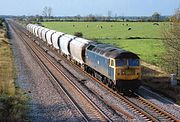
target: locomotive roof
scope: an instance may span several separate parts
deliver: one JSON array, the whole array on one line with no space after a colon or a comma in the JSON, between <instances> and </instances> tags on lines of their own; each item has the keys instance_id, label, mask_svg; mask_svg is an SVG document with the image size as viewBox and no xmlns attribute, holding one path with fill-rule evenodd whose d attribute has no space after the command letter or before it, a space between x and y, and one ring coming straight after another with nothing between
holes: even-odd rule
<instances>
[{"instance_id":1,"label":"locomotive roof","mask_svg":"<svg viewBox=\"0 0 180 122\"><path fill-rule=\"evenodd\" d=\"M91 43L93 44L90 44L94 46L92 50L91 48L91 51L95 52L101 55L103 55L107 57L116 59L123 58L134 58L138 59L137 58L139 59L139 57L134 53L118 48L114 47L111 45L99 43Z\"/></svg>"}]
</instances>

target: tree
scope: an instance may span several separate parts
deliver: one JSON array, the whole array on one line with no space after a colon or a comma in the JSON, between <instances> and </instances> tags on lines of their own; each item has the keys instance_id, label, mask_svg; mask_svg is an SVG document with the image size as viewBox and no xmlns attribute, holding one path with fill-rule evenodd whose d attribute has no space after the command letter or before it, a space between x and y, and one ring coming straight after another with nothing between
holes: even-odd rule
<instances>
[{"instance_id":1,"label":"tree","mask_svg":"<svg viewBox=\"0 0 180 122\"><path fill-rule=\"evenodd\" d=\"M156 13L153 13L152 18L153 21L159 21L160 19L160 14L158 12L154 12Z\"/></svg>"},{"instance_id":2,"label":"tree","mask_svg":"<svg viewBox=\"0 0 180 122\"><path fill-rule=\"evenodd\" d=\"M180 18L180 9L179 7L176 11L174 16L170 17L170 21L175 22L173 21L178 21Z\"/></svg>"},{"instance_id":3,"label":"tree","mask_svg":"<svg viewBox=\"0 0 180 122\"><path fill-rule=\"evenodd\" d=\"M83 33L81 32L76 32L75 31L74 36L80 37L83 37Z\"/></svg>"},{"instance_id":4,"label":"tree","mask_svg":"<svg viewBox=\"0 0 180 122\"><path fill-rule=\"evenodd\" d=\"M3 26L3 22L5 21L3 17L2 19L0 16L0 28L4 27Z\"/></svg>"},{"instance_id":5,"label":"tree","mask_svg":"<svg viewBox=\"0 0 180 122\"><path fill-rule=\"evenodd\" d=\"M92 14L89 15L85 18L87 22L88 21L97 21L96 17Z\"/></svg>"},{"instance_id":6,"label":"tree","mask_svg":"<svg viewBox=\"0 0 180 122\"><path fill-rule=\"evenodd\" d=\"M112 11L108 10L108 20L110 20L112 15Z\"/></svg>"},{"instance_id":7,"label":"tree","mask_svg":"<svg viewBox=\"0 0 180 122\"><path fill-rule=\"evenodd\" d=\"M178 10L176 11L174 16L172 17L171 18L172 23L170 29L166 30L164 30L163 34L164 38L165 38L163 42L165 46L166 51L164 57L163 55L164 62L165 60L165 65L167 68L167 69L170 73L174 73L176 74L178 79L180 79L180 32L179 34L180 30L180 9L176 9Z\"/></svg>"},{"instance_id":8,"label":"tree","mask_svg":"<svg viewBox=\"0 0 180 122\"><path fill-rule=\"evenodd\" d=\"M75 19L78 21L80 21L81 17L79 14L76 16L75 15Z\"/></svg>"},{"instance_id":9,"label":"tree","mask_svg":"<svg viewBox=\"0 0 180 122\"><path fill-rule=\"evenodd\" d=\"M50 7L45 6L42 13L43 13L43 15L46 19L48 17L49 19L52 15L52 8Z\"/></svg>"},{"instance_id":10,"label":"tree","mask_svg":"<svg viewBox=\"0 0 180 122\"><path fill-rule=\"evenodd\" d=\"M52 8L50 6L48 9L48 17L50 18L52 15Z\"/></svg>"}]
</instances>

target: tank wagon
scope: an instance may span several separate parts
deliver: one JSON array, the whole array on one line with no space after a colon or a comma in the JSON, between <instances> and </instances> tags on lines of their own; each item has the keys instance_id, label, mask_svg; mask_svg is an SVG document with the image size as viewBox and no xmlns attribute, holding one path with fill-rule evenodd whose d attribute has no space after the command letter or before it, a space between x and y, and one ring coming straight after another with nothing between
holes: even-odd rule
<instances>
[{"instance_id":1,"label":"tank wagon","mask_svg":"<svg viewBox=\"0 0 180 122\"><path fill-rule=\"evenodd\" d=\"M110 87L121 91L125 91L129 90L136 91L139 87L141 84L140 79L141 81L141 73L140 58L134 53L114 47L110 45L99 43L89 40L81 38L78 37L53 30L36 25L32 24L28 24L27 26L27 30L35 36L38 37L48 44L47 45L51 46L56 50L62 55L68 59L99 80L106 84Z\"/></svg>"},{"instance_id":2,"label":"tank wagon","mask_svg":"<svg viewBox=\"0 0 180 122\"><path fill-rule=\"evenodd\" d=\"M57 32L53 34L52 37L52 42L54 49L56 49L58 52L60 48L59 49L60 45L60 38L64 35L66 34L61 32Z\"/></svg>"},{"instance_id":3,"label":"tank wagon","mask_svg":"<svg viewBox=\"0 0 180 122\"><path fill-rule=\"evenodd\" d=\"M72 40L70 44L70 53L72 58L75 63L83 68L84 68L84 64L87 62L85 62L86 58L85 53L86 49L85 51L86 48L92 41L81 38L76 38Z\"/></svg>"},{"instance_id":4,"label":"tank wagon","mask_svg":"<svg viewBox=\"0 0 180 122\"><path fill-rule=\"evenodd\" d=\"M42 38L42 31L47 28L42 27L38 29L38 36L41 40Z\"/></svg>"}]
</instances>

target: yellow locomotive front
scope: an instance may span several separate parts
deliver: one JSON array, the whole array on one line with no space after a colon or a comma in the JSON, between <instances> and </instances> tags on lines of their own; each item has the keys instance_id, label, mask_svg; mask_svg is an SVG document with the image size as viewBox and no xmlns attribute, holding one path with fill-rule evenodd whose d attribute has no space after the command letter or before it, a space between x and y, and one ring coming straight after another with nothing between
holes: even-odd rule
<instances>
[{"instance_id":1,"label":"yellow locomotive front","mask_svg":"<svg viewBox=\"0 0 180 122\"><path fill-rule=\"evenodd\" d=\"M141 78L141 68L139 59L116 59L115 62L116 66L115 64L115 80L140 80Z\"/></svg>"},{"instance_id":2,"label":"yellow locomotive front","mask_svg":"<svg viewBox=\"0 0 180 122\"><path fill-rule=\"evenodd\" d=\"M140 79L141 81L141 72L140 59L138 58L127 58L115 59L111 58L110 61L111 66L114 70L114 80L116 85L119 90L130 90L134 91L138 89L138 88L141 84Z\"/></svg>"}]
</instances>

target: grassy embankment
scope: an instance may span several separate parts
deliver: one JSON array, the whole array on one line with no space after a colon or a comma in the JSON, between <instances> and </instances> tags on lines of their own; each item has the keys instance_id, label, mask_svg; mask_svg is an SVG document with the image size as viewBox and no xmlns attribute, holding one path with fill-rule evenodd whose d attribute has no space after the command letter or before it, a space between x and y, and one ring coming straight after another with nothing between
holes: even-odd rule
<instances>
[{"instance_id":1,"label":"grassy embankment","mask_svg":"<svg viewBox=\"0 0 180 122\"><path fill-rule=\"evenodd\" d=\"M23 121L27 120L26 117L27 112L28 108L26 104L26 103L28 99L26 95L17 87L16 86L14 82L16 77L13 58L12 51L10 47L10 44L8 40L6 30L4 25L2 26L0 26L0 121Z\"/></svg>"},{"instance_id":2,"label":"grassy embankment","mask_svg":"<svg viewBox=\"0 0 180 122\"><path fill-rule=\"evenodd\" d=\"M152 25L155 23L151 22L44 22L42 23L45 27L50 28L59 31L71 34L74 34L74 32L82 32L84 36L82 37L101 42L115 45L126 50L128 50L136 53L139 54L140 58L146 62L157 65L158 66L163 66L163 62L161 59L165 50L163 44L161 35L164 28L168 28L170 24L170 23L167 22L163 23L157 23L160 25ZM178 104L180 104L180 86L175 87L171 87L170 83L170 79L167 77L162 76L162 74L147 68L143 68L144 82L144 84L146 84L159 91L173 98L177 101ZM136 38L137 39L132 39L132 38ZM131 28L131 30L127 29Z\"/></svg>"}]
</instances>

